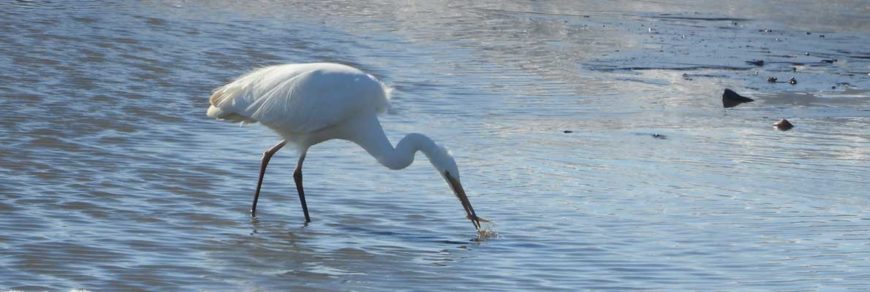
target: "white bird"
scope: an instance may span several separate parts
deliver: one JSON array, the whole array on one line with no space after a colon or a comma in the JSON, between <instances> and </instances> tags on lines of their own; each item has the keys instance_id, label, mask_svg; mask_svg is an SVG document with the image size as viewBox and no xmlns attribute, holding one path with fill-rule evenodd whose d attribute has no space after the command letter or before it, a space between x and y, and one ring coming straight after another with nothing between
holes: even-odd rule
<instances>
[{"instance_id":1,"label":"white bird","mask_svg":"<svg viewBox=\"0 0 870 292\"><path fill-rule=\"evenodd\" d=\"M304 214L306 223L310 221L302 181L302 165L310 146L332 139L342 139L356 143L364 149L382 165L395 170L406 168L413 162L415 153L419 151L425 154L435 168L447 182L458 198L475 228L479 229L482 218L477 217L462 187L456 162L446 149L438 145L425 135L413 133L406 136L394 148L386 136L377 116L387 108L390 90L375 77L351 66L329 63L275 65L258 69L242 76L230 83L215 89L209 100L210 106L206 112L209 117L236 122L251 123L259 122L273 130L283 137L282 141L264 152L251 210L252 217L256 215L256 207L265 171L271 156L288 143L297 147L299 158L293 175Z\"/></svg>"}]
</instances>

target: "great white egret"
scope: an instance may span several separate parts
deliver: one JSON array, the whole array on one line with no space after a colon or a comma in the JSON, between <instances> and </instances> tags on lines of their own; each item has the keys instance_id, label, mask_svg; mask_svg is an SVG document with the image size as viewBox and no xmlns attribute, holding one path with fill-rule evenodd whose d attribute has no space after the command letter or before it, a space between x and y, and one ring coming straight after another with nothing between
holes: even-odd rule
<instances>
[{"instance_id":1,"label":"great white egret","mask_svg":"<svg viewBox=\"0 0 870 292\"><path fill-rule=\"evenodd\" d=\"M426 155L434 167L447 182L460 201L467 215L478 230L483 219L477 216L461 184L457 164L448 151L424 135L414 133L406 135L394 148L386 136L376 114L386 111L389 96L387 87L373 76L351 66L329 63L275 65L258 69L214 90L209 100L210 106L206 112L209 117L236 122L251 123L258 122L272 129L283 137L282 141L264 152L251 210L252 217L256 215L256 207L265 171L272 155L289 143L297 147L300 155L293 175L306 222L310 222L302 181L302 165L310 146L332 139L341 139L351 141L362 147L382 165L395 170L406 168L413 162L415 152L420 151Z\"/></svg>"}]
</instances>

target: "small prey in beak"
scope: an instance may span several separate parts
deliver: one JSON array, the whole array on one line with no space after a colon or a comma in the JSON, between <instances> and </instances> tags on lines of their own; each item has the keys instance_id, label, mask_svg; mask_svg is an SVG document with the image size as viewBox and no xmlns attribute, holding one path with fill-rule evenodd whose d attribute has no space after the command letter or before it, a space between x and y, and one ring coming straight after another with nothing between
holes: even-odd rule
<instances>
[{"instance_id":1,"label":"small prey in beak","mask_svg":"<svg viewBox=\"0 0 870 292\"><path fill-rule=\"evenodd\" d=\"M472 222L477 230L480 230L480 221L489 222L484 219L477 216L461 184L458 179L452 176L449 172L445 171L444 176L447 181L457 197L460 201L467 214L467 218Z\"/></svg>"}]
</instances>

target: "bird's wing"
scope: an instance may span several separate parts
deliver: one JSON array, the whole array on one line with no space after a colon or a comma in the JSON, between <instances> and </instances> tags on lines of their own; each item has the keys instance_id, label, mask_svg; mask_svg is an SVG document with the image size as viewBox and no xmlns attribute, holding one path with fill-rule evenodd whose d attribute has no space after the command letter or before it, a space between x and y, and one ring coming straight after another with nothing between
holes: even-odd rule
<instances>
[{"instance_id":1,"label":"bird's wing","mask_svg":"<svg viewBox=\"0 0 870 292\"><path fill-rule=\"evenodd\" d=\"M277 67L271 66L255 70L238 78L232 82L215 89L209 99L210 105L207 114L210 117L221 119L226 119L234 121L257 122L249 108L252 104L256 103L261 95L259 91L266 85L265 77L269 76Z\"/></svg>"},{"instance_id":2,"label":"bird's wing","mask_svg":"<svg viewBox=\"0 0 870 292\"><path fill-rule=\"evenodd\" d=\"M366 111L382 112L387 106L387 93L383 84L373 77L353 68L335 64L290 64L263 68L250 73L229 84L217 89L211 99L212 106L219 108L222 112L238 115L250 121L257 121L283 133L310 133L340 123L359 112Z\"/></svg>"}]
</instances>

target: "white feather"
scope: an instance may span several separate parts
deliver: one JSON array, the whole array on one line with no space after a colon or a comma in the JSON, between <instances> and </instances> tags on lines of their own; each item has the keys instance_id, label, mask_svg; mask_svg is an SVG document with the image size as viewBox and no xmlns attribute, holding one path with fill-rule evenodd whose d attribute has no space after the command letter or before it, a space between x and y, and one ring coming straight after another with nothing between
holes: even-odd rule
<instances>
[{"instance_id":1,"label":"white feather","mask_svg":"<svg viewBox=\"0 0 870 292\"><path fill-rule=\"evenodd\" d=\"M371 111L381 113L388 107L389 89L374 77L355 68L340 64L324 63L310 63L308 64L292 64L264 67L244 75L232 82L216 89L210 99L210 106L207 112L207 116L237 122L259 122L288 137L296 133L310 133L338 124L359 114Z\"/></svg>"}]
</instances>

